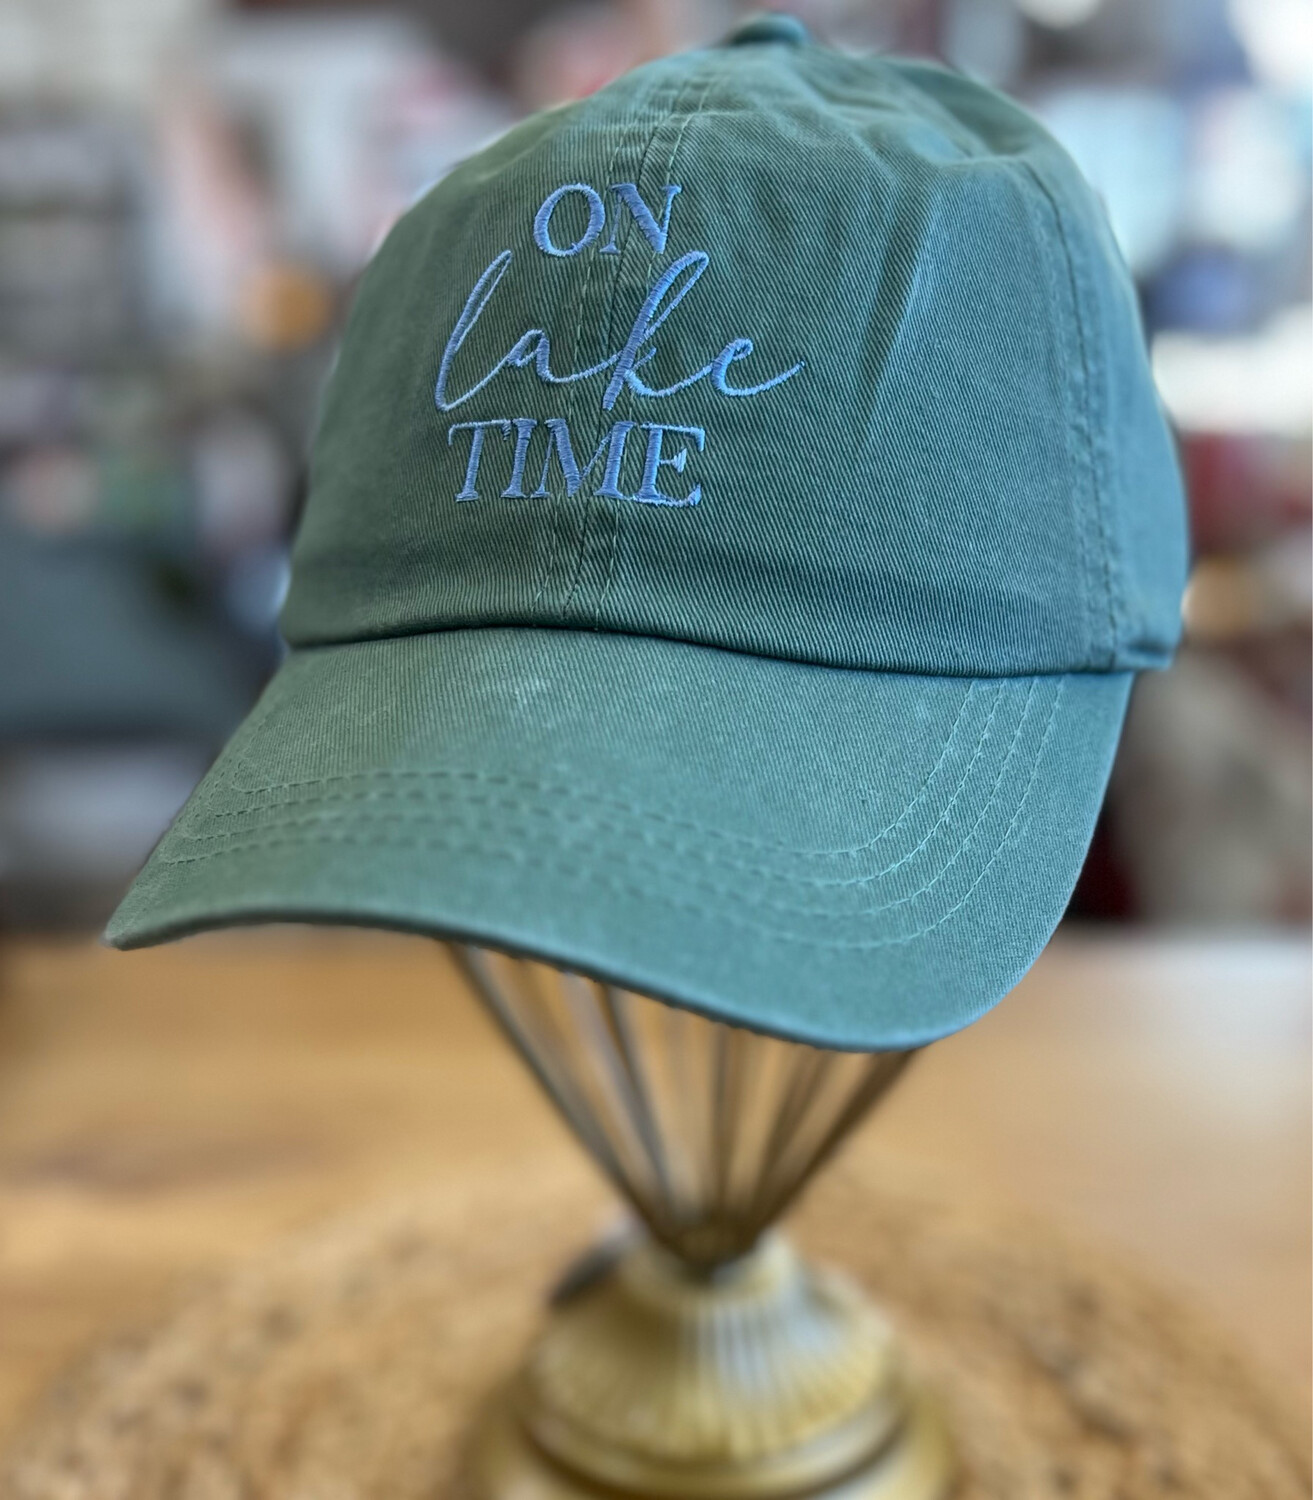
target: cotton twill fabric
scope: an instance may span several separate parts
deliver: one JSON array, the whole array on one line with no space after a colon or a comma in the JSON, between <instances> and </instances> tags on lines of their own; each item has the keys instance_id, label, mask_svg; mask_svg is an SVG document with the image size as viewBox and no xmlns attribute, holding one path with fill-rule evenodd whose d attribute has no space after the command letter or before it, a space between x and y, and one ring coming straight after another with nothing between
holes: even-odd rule
<instances>
[{"instance_id":1,"label":"cotton twill fabric","mask_svg":"<svg viewBox=\"0 0 1313 1500\"><path fill-rule=\"evenodd\" d=\"M323 403L281 627L292 653L281 675L123 904L110 939L135 945L209 926L284 917L411 928L522 950L750 1026L835 1045L905 1046L966 1025L1019 979L1058 921L1090 837L1133 671L1166 666L1178 637L1186 555L1181 479L1144 346L1136 294L1095 193L1041 125L996 92L932 64L841 55L774 21L747 27L734 44L654 61L580 100L526 120L452 170L397 221L362 277Z\"/></svg>"},{"instance_id":2,"label":"cotton twill fabric","mask_svg":"<svg viewBox=\"0 0 1313 1500\"><path fill-rule=\"evenodd\" d=\"M109 940L127 948L216 926L283 919L380 925L468 939L530 954L727 1019L820 1045L861 1048L917 1045L967 1024L1007 993L1034 960L1061 916L1088 844L1127 701L1130 673L972 679L871 673L785 662L650 637L524 628L450 631L296 651L159 847L112 923Z\"/></svg>"},{"instance_id":3,"label":"cotton twill fabric","mask_svg":"<svg viewBox=\"0 0 1313 1500\"><path fill-rule=\"evenodd\" d=\"M613 630L841 667L960 676L1161 668L1179 636L1185 550L1180 478L1149 367L1133 289L1093 192L1043 128L999 95L941 68L804 47L743 45L648 64L578 103L531 118L452 172L397 223L362 278L317 433L282 629L294 647L455 628L504 625ZM608 371L562 385L523 365L476 385L532 327L548 332L557 375L613 356L656 278L687 254L706 255L705 271L654 337L641 372L654 386L677 382L737 335L756 343L735 384L804 364L793 378L759 395L729 399L706 378L659 400L627 388L604 410ZM686 468L662 471L674 491L701 495L687 507L635 503L568 487L548 443L547 422L563 421L582 465L618 420L683 424ZM533 242L535 215L556 189L586 183L608 203L608 228L575 256L547 256ZM445 353L474 291L502 254L512 258L456 357L448 393L476 387L451 410L434 408ZM658 254L607 186L625 180L651 205L676 183L665 250ZM471 436L458 423L531 423L522 498L505 493L517 445L509 432L489 431L469 499ZM619 488L635 491L646 445L637 427L623 450ZM575 192L552 220L563 240L587 227ZM618 253L599 250L614 227Z\"/></svg>"}]
</instances>

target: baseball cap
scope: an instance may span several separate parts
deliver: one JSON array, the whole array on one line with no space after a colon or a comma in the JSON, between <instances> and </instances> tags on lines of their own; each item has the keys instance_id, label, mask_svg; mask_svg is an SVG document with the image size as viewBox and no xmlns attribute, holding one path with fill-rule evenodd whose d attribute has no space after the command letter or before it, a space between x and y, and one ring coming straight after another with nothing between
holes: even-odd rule
<instances>
[{"instance_id":1,"label":"baseball cap","mask_svg":"<svg viewBox=\"0 0 1313 1500\"><path fill-rule=\"evenodd\" d=\"M643 66L590 97L529 119L453 171L395 225L362 278L321 412L283 622L288 658L151 858L110 924L108 941L128 948L222 925L280 920L374 925L436 934L530 955L726 1020L823 1046L911 1047L966 1025L1013 987L1049 938L1073 889L1102 799L1134 672L1167 663L1178 635L1186 549L1179 469L1148 369L1134 292L1095 196L1062 150L1027 113L987 87L927 62L851 56L814 44L788 16L747 23L725 44Z\"/></svg>"}]
</instances>

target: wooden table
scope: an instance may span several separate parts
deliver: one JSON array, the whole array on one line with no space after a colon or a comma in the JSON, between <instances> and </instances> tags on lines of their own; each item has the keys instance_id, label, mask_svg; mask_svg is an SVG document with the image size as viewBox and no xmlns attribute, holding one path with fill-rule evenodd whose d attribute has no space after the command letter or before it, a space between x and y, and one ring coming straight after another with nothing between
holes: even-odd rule
<instances>
[{"instance_id":1,"label":"wooden table","mask_svg":"<svg viewBox=\"0 0 1313 1500\"><path fill-rule=\"evenodd\" d=\"M114 955L87 943L11 943L0 955L0 1443L59 1366L95 1337L147 1317L183 1286L367 1196L458 1179L516 1159L529 1172L537 1159L575 1149L431 942L391 935L274 929L210 937L137 955ZM1010 1000L976 1026L926 1052L850 1149L896 1154L976 1190L1002 1194L1121 1249L1213 1310L1270 1369L1307 1381L1310 1318L1309 951L1306 942L1084 938L1063 935Z\"/></svg>"}]
</instances>

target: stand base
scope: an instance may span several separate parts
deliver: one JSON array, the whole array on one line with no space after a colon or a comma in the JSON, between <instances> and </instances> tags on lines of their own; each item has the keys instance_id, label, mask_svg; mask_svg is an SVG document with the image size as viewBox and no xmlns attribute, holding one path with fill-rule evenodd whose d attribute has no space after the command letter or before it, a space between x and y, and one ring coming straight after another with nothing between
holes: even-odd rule
<instances>
[{"instance_id":1,"label":"stand base","mask_svg":"<svg viewBox=\"0 0 1313 1500\"><path fill-rule=\"evenodd\" d=\"M560 1175L530 1173L511 1160L467 1195L449 1184L319 1226L204 1287L129 1341L118 1336L94 1345L6 1439L0 1469L4 1500L178 1500L203 1496L370 1497L376 1500L455 1500L480 1397L513 1369L542 1313L532 1288L545 1286L599 1213L602 1193L565 1157ZM952 1500L1055 1500L1065 1486L1085 1500L1307 1500L1313 1491L1306 1403L1175 1295L1024 1215L983 1203L969 1184L927 1182L924 1172L861 1152L821 1181L797 1218L801 1236L823 1258L846 1265L883 1296L946 1404L961 1471Z\"/></svg>"},{"instance_id":2,"label":"stand base","mask_svg":"<svg viewBox=\"0 0 1313 1500\"><path fill-rule=\"evenodd\" d=\"M945 1423L936 1401L923 1390L912 1397L903 1423L880 1452L860 1468L822 1488L807 1490L798 1500L945 1500L951 1492L955 1466ZM464 1493L471 1500L616 1500L616 1490L597 1486L553 1463L529 1438L517 1414L513 1395L504 1392L484 1414L469 1454Z\"/></svg>"},{"instance_id":3,"label":"stand base","mask_svg":"<svg viewBox=\"0 0 1313 1500\"><path fill-rule=\"evenodd\" d=\"M784 1240L772 1234L740 1261L702 1271L641 1240L558 1298L522 1369L486 1411L468 1454L465 1490L470 1500L756 1500L939 1500L948 1493L953 1467L950 1444L938 1410L910 1376L893 1332L854 1284L838 1274L802 1262Z\"/></svg>"}]
</instances>

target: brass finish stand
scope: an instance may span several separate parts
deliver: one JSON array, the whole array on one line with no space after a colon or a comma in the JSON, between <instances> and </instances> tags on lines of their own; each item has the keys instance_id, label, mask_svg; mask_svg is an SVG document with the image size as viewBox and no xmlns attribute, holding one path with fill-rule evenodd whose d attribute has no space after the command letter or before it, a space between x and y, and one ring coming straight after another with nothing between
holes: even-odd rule
<instances>
[{"instance_id":1,"label":"brass finish stand","mask_svg":"<svg viewBox=\"0 0 1313 1500\"><path fill-rule=\"evenodd\" d=\"M525 1364L484 1415L469 1451L464 1486L473 1500L943 1500L952 1479L951 1449L936 1409L910 1378L888 1327L850 1282L801 1262L771 1227L901 1073L909 1053L845 1054L758 1035L546 966L475 948L453 947L452 955L573 1130L644 1226L645 1236L557 1301Z\"/></svg>"},{"instance_id":2,"label":"brass finish stand","mask_svg":"<svg viewBox=\"0 0 1313 1500\"><path fill-rule=\"evenodd\" d=\"M550 1151L527 1173L521 1161L468 1162L465 1182L447 1175L430 1194L366 1205L356 1217L330 1220L199 1289L150 1328L90 1348L8 1437L0 1463L0 1496L17 1500L451 1500L468 1495L469 1442L484 1394L515 1367L540 1316L534 1295L600 1211L598 1194ZM798 1237L826 1260L849 1266L896 1311L900 1335L944 1396L961 1465L953 1500L1303 1500L1313 1492L1306 1404L1173 1293L985 1197L963 1179L927 1177L923 1166L864 1151L819 1183L797 1218ZM486 1420L479 1442L484 1490L530 1500L623 1500L624 1491L598 1489L542 1456L515 1417L499 1459ZM886 1449L885 1469L865 1464L850 1491L834 1481L820 1492L830 1500L932 1493L911 1453L931 1451L914 1416Z\"/></svg>"},{"instance_id":3,"label":"brass finish stand","mask_svg":"<svg viewBox=\"0 0 1313 1500\"><path fill-rule=\"evenodd\" d=\"M847 1279L802 1263L783 1239L771 1234L745 1257L710 1271L696 1269L646 1240L632 1245L608 1270L557 1305L519 1375L486 1412L469 1451L465 1488L471 1500L595 1500L622 1494L652 1500L759 1500L799 1496L828 1500L939 1500L949 1492L953 1468L950 1446L936 1407L910 1378L888 1326Z\"/></svg>"}]
</instances>

